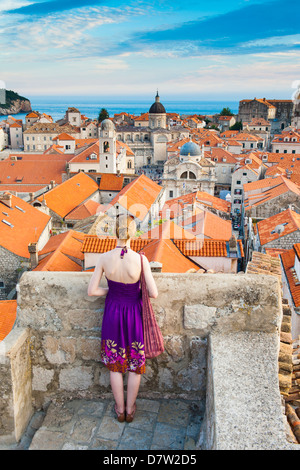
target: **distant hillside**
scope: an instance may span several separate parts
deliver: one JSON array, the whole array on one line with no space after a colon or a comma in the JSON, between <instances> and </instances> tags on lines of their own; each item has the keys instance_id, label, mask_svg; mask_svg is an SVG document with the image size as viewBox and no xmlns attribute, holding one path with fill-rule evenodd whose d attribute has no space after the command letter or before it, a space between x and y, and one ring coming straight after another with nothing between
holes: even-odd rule
<instances>
[{"instance_id":1,"label":"distant hillside","mask_svg":"<svg viewBox=\"0 0 300 470\"><path fill-rule=\"evenodd\" d=\"M32 111L31 106L30 100L22 96L15 92L10 90L6 90L6 103L4 104L0 104L0 115L5 115L16 114L24 112L24 113Z\"/></svg>"}]
</instances>

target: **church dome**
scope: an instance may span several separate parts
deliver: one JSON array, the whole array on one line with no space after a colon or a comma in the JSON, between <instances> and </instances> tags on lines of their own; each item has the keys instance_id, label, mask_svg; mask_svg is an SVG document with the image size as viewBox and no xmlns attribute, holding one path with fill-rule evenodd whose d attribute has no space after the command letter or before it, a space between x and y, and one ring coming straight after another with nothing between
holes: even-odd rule
<instances>
[{"instance_id":1,"label":"church dome","mask_svg":"<svg viewBox=\"0 0 300 470\"><path fill-rule=\"evenodd\" d=\"M191 141L189 141L183 145L180 151L180 155L183 156L201 156L202 154L200 147L195 143Z\"/></svg>"},{"instance_id":2,"label":"church dome","mask_svg":"<svg viewBox=\"0 0 300 470\"><path fill-rule=\"evenodd\" d=\"M153 103L149 110L149 114L165 114L166 112L165 107L160 102L160 98L157 91L156 99L155 97L155 103Z\"/></svg>"},{"instance_id":3,"label":"church dome","mask_svg":"<svg viewBox=\"0 0 300 470\"><path fill-rule=\"evenodd\" d=\"M101 122L101 129L107 131L114 130L115 128L114 124L110 119L106 119Z\"/></svg>"}]
</instances>

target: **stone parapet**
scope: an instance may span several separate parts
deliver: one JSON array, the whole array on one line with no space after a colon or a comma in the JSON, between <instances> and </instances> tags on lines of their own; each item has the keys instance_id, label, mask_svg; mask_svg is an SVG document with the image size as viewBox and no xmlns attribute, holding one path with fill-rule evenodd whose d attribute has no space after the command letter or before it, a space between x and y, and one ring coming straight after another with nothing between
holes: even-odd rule
<instances>
[{"instance_id":1,"label":"stone parapet","mask_svg":"<svg viewBox=\"0 0 300 470\"><path fill-rule=\"evenodd\" d=\"M286 445L278 381L279 334L282 316L280 288L277 277L265 275L202 274L194 273L179 274L153 273L160 295L151 301L165 340L165 352L157 358L147 361L145 374L142 378L140 393L141 397L178 397L190 400L206 400L206 417L198 447L207 449L258 448L272 448ZM38 410L51 401L64 401L73 398L95 398L111 396L108 371L100 361L101 324L104 307L104 298L89 297L86 290L92 273L82 272L25 272L21 277L18 288L18 305L16 327L18 331L29 331L32 378L28 379L32 392L33 407ZM100 285L107 286L104 279ZM271 427L270 436L267 430Z\"/></svg>"}]
</instances>

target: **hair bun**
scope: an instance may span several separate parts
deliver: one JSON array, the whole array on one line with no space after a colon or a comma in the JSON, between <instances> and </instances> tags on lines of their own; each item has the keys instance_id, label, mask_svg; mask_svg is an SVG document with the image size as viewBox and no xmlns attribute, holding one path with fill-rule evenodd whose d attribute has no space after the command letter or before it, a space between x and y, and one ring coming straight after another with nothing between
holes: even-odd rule
<instances>
[{"instance_id":1,"label":"hair bun","mask_svg":"<svg viewBox=\"0 0 300 470\"><path fill-rule=\"evenodd\" d=\"M123 240L127 240L135 235L136 231L136 224L134 219L130 216L125 214L122 214L117 216L116 221L116 235L118 239Z\"/></svg>"}]
</instances>

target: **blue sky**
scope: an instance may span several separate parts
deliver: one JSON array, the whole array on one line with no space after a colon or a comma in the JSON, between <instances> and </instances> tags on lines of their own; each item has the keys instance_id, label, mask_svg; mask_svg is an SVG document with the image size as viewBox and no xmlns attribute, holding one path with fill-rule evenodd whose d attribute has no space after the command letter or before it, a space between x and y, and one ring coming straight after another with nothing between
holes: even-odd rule
<instances>
[{"instance_id":1,"label":"blue sky","mask_svg":"<svg viewBox=\"0 0 300 470\"><path fill-rule=\"evenodd\" d=\"M153 97L158 87L161 98L170 99L237 100L254 97L291 98L300 75L300 0L209 0L176 0L125 0L0 0L0 19L2 27L0 33L0 81L4 81L8 89L13 89L26 96L51 96L66 95L118 97Z\"/></svg>"}]
</instances>

